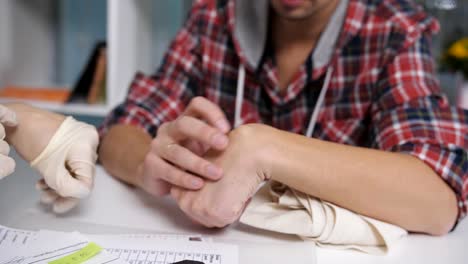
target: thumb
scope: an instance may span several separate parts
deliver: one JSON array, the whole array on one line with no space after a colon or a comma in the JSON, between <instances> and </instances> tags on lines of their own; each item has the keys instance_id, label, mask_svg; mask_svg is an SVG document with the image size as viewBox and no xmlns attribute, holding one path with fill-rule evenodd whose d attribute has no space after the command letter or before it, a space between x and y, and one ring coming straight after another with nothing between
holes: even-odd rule
<instances>
[{"instance_id":1,"label":"thumb","mask_svg":"<svg viewBox=\"0 0 468 264\"><path fill-rule=\"evenodd\" d=\"M95 173L95 165L97 158L96 149L89 145L79 145L75 144L69 149L66 160L67 167L72 173L75 178L91 187L92 186Z\"/></svg>"},{"instance_id":2,"label":"thumb","mask_svg":"<svg viewBox=\"0 0 468 264\"><path fill-rule=\"evenodd\" d=\"M97 156L94 149L92 147L85 145L75 145L70 148L66 158L66 171L64 176L60 178L57 190L56 191L63 197L68 197L83 198L88 196L93 186L95 170L95 163Z\"/></svg>"},{"instance_id":3,"label":"thumb","mask_svg":"<svg viewBox=\"0 0 468 264\"><path fill-rule=\"evenodd\" d=\"M12 110L5 106L0 104L0 123L5 125L8 126L16 126L18 123L16 115L16 113Z\"/></svg>"}]
</instances>

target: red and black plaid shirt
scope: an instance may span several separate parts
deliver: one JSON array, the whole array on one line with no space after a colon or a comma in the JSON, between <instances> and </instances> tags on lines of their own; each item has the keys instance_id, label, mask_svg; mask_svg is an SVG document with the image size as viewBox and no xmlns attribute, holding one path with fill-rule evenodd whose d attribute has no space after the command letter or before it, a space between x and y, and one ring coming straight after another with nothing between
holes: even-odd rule
<instances>
[{"instance_id":1,"label":"red and black plaid shirt","mask_svg":"<svg viewBox=\"0 0 468 264\"><path fill-rule=\"evenodd\" d=\"M243 123L264 123L290 132L303 134L307 127L325 71L330 65L334 69L329 87L313 134L314 138L345 144L410 154L422 160L441 176L458 196L459 220L466 215L468 203L468 115L461 109L450 108L445 96L441 93L434 69L434 64L430 49L431 34L438 30L438 24L408 0L350 0L342 30L329 65L320 68L314 68L310 57L304 64L287 89L282 91L278 87L278 75L272 54L266 53L257 69L249 64L234 35L234 1L198 0L194 5L187 21L172 43L159 70L152 76L137 74L130 88L127 98L109 114L100 130L102 137L113 124L126 124L139 127L154 136L159 126L178 117L194 96L203 96L216 103L224 110L229 120L233 123L238 69L241 63L246 67L246 77L242 116Z\"/></svg>"}]
</instances>

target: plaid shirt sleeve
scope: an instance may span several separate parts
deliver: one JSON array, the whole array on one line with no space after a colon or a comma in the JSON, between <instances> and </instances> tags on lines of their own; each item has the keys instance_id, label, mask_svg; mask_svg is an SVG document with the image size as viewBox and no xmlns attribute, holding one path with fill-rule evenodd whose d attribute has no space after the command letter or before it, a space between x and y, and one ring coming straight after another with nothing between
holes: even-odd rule
<instances>
[{"instance_id":1,"label":"plaid shirt sleeve","mask_svg":"<svg viewBox=\"0 0 468 264\"><path fill-rule=\"evenodd\" d=\"M395 51L393 55L380 75L378 87L378 97L373 107L373 130L375 137L374 146L379 149L410 154L420 159L433 169L452 189L457 197L459 210L458 221L467 215L468 184L468 161L467 157L468 143L468 113L461 109L451 108L446 99L441 93L434 69L434 65L430 51L430 34L422 34L419 38L399 51Z\"/></svg>"},{"instance_id":2,"label":"plaid shirt sleeve","mask_svg":"<svg viewBox=\"0 0 468 264\"><path fill-rule=\"evenodd\" d=\"M184 110L186 106L193 96L201 78L200 54L197 48L199 43L198 24L198 17L200 16L202 7L200 3L196 3L192 8L190 15L184 26L179 32L171 44L165 56L157 73L153 76L146 76L141 73L137 73L130 87L124 102L119 105L110 112L99 129L99 133L101 138L107 133L110 127L116 124L124 124L139 127L154 137L160 124L176 119Z\"/></svg>"}]
</instances>

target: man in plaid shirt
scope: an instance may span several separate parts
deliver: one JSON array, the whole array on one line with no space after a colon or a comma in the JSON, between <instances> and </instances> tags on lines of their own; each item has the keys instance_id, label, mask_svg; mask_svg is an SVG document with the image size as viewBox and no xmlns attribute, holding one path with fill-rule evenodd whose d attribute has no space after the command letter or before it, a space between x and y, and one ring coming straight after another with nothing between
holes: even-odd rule
<instances>
[{"instance_id":1,"label":"man in plaid shirt","mask_svg":"<svg viewBox=\"0 0 468 264\"><path fill-rule=\"evenodd\" d=\"M468 183L468 117L462 110L449 107L436 79L431 51L431 35L438 30L438 24L409 0L200 0L195 2L187 21L172 43L158 72L152 76L137 74L125 101L110 113L101 129L100 159L105 168L113 175L156 196L171 194L188 216L206 226L224 226L236 220L262 181L269 180L278 181L295 189L359 213L400 226L410 231L439 235L447 233L467 213Z\"/></svg>"}]
</instances>

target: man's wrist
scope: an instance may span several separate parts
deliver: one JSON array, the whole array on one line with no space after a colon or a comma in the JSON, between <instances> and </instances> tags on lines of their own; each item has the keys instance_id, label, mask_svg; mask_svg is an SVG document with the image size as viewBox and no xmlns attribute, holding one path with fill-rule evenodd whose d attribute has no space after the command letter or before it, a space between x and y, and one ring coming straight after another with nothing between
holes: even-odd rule
<instances>
[{"instance_id":1,"label":"man's wrist","mask_svg":"<svg viewBox=\"0 0 468 264\"><path fill-rule=\"evenodd\" d=\"M291 133L289 132L280 130L269 126L264 126L267 128L258 133L263 140L260 141L263 149L261 163L264 168L266 175L265 180L272 180L276 181L281 182L283 177L285 176L284 172L288 165L289 160L294 157L287 153L288 148L288 138Z\"/></svg>"},{"instance_id":2,"label":"man's wrist","mask_svg":"<svg viewBox=\"0 0 468 264\"><path fill-rule=\"evenodd\" d=\"M261 124L245 124L236 129L236 133L239 133L245 139L246 143L244 143L246 153L250 153L252 158L258 169L258 175L262 181L271 179L273 171L273 166L278 157L277 152L276 139L279 130L269 126Z\"/></svg>"}]
</instances>

